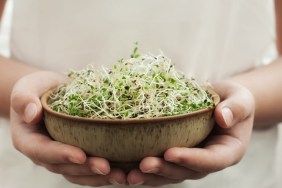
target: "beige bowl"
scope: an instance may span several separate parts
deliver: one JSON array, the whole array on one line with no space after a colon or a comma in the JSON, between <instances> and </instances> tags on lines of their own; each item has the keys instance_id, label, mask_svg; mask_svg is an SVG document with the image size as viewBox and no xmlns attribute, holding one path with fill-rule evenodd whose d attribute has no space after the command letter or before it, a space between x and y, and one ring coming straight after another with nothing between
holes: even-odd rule
<instances>
[{"instance_id":1,"label":"beige bowl","mask_svg":"<svg viewBox=\"0 0 282 188\"><path fill-rule=\"evenodd\" d=\"M195 146L204 140L209 134L213 128L214 124L213 112L215 107L186 114L173 116L147 119L115 120L95 119L76 117L53 111L47 104L48 98L52 91L52 89L43 95L41 100L44 110L44 120L46 128L53 139L64 143L76 146L83 149L89 156L96 156L105 158L112 162L138 162L143 158L149 156L162 156L166 150L172 147L191 147ZM219 103L219 97L214 91L209 91L212 95L216 105Z\"/></svg>"}]
</instances>

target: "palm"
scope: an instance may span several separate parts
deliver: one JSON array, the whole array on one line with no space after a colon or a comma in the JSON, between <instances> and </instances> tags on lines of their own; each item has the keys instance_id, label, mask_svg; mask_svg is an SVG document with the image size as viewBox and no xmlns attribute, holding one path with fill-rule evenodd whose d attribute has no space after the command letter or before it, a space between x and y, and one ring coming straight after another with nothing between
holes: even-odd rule
<instances>
[{"instance_id":1,"label":"palm","mask_svg":"<svg viewBox=\"0 0 282 188\"><path fill-rule=\"evenodd\" d=\"M247 90L241 86L230 82L223 82L221 83L215 84L216 91L220 94L222 101L217 107L215 113L216 120L218 124L212 133L203 144L201 148L172 148L166 151L164 158L150 157L143 159L140 164L140 170L134 170L130 172L127 179L130 184L134 184L141 183L152 186L156 186L173 183L177 183L187 179L197 179L202 178L208 174L225 168L235 164L240 161L244 154L250 138L252 129L254 112L254 107L252 95ZM228 126L224 120L221 110L226 106L230 107L233 113L233 118L231 128L226 129Z\"/></svg>"},{"instance_id":2,"label":"palm","mask_svg":"<svg viewBox=\"0 0 282 188\"><path fill-rule=\"evenodd\" d=\"M50 138L44 129L44 127L41 123L42 115L42 109L39 97L47 90L64 81L59 74L48 72L37 72L29 75L18 81L13 90L11 101L12 101L11 116L12 135L14 146L21 152L28 157L35 163L42 166L55 173L61 174L72 183L84 185L97 186L108 185L114 183L125 183L125 175L121 170L115 169L110 169L108 161L102 158L92 157L87 158L85 153L79 148L54 141ZM27 125L25 115L25 109L27 105L33 103L37 108L36 113L32 119Z\"/></svg>"}]
</instances>

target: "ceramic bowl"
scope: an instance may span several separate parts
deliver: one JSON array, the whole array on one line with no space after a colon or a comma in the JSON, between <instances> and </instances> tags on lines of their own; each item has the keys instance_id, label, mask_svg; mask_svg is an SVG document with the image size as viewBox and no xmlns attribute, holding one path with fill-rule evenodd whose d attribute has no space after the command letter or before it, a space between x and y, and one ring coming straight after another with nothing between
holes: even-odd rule
<instances>
[{"instance_id":1,"label":"ceramic bowl","mask_svg":"<svg viewBox=\"0 0 282 188\"><path fill-rule=\"evenodd\" d=\"M76 117L53 111L48 105L47 102L52 89L43 95L41 99L44 111L44 119L45 125L51 137L55 140L81 148L90 156L104 157L115 164L128 164L137 162L148 156L162 156L166 150L172 147L192 147L196 146L206 138L214 127L214 120L213 115L214 107L180 115L165 117L146 119L113 120ZM219 97L214 91L209 90L213 97L215 104L219 104Z\"/></svg>"}]
</instances>

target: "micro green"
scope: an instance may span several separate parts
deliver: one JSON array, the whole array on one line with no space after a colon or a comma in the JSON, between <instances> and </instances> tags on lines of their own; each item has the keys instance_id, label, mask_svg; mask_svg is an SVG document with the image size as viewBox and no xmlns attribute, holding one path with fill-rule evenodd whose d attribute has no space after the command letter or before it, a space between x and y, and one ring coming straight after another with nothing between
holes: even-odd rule
<instances>
[{"instance_id":1,"label":"micro green","mask_svg":"<svg viewBox=\"0 0 282 188\"><path fill-rule=\"evenodd\" d=\"M48 103L53 110L71 115L91 118L114 119L134 119L170 116L187 113L214 106L214 103L209 93L198 85L194 78L188 78L183 74L176 70L170 59L166 57L163 53L157 55L147 54L139 55L137 45L133 51L130 59L121 59L116 62L111 70L104 67L97 69L91 64L84 69L77 71L70 71L68 75L70 82L57 88L50 97Z\"/></svg>"}]
</instances>

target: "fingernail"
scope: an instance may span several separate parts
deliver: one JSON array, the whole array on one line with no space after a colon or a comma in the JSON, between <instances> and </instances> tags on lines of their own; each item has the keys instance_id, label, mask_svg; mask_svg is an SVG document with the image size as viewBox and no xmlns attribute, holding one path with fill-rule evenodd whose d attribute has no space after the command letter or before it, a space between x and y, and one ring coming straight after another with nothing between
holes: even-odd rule
<instances>
[{"instance_id":1,"label":"fingernail","mask_svg":"<svg viewBox=\"0 0 282 188\"><path fill-rule=\"evenodd\" d=\"M70 156L69 161L76 164L83 164L83 162L79 161L79 160L72 157L71 158Z\"/></svg>"},{"instance_id":2,"label":"fingernail","mask_svg":"<svg viewBox=\"0 0 282 188\"><path fill-rule=\"evenodd\" d=\"M95 167L92 167L92 171L97 174L103 175L107 175L104 173L99 169Z\"/></svg>"},{"instance_id":3,"label":"fingernail","mask_svg":"<svg viewBox=\"0 0 282 188\"><path fill-rule=\"evenodd\" d=\"M224 120L226 125L228 126L226 127L231 127L232 125L233 118L233 114L231 110L228 108L226 107L222 109L222 113L223 117Z\"/></svg>"},{"instance_id":4,"label":"fingernail","mask_svg":"<svg viewBox=\"0 0 282 188\"><path fill-rule=\"evenodd\" d=\"M25 109L24 114L24 119L26 123L30 123L35 117L37 112L37 108L36 104L32 103L29 103Z\"/></svg>"},{"instance_id":5,"label":"fingernail","mask_svg":"<svg viewBox=\"0 0 282 188\"><path fill-rule=\"evenodd\" d=\"M174 156L174 158L170 158L166 157L165 160L169 162L178 163L180 162L180 159L179 158L175 158Z\"/></svg>"},{"instance_id":6,"label":"fingernail","mask_svg":"<svg viewBox=\"0 0 282 188\"><path fill-rule=\"evenodd\" d=\"M150 169L142 172L146 173L156 173L160 170L158 168L152 168L154 169Z\"/></svg>"},{"instance_id":7,"label":"fingernail","mask_svg":"<svg viewBox=\"0 0 282 188\"><path fill-rule=\"evenodd\" d=\"M111 180L109 180L111 184L116 185L123 185L125 183L120 183L115 180L111 178L109 179Z\"/></svg>"},{"instance_id":8,"label":"fingernail","mask_svg":"<svg viewBox=\"0 0 282 188\"><path fill-rule=\"evenodd\" d=\"M130 186L136 186L141 185L145 182L143 181L141 181L133 184L129 183Z\"/></svg>"}]
</instances>

